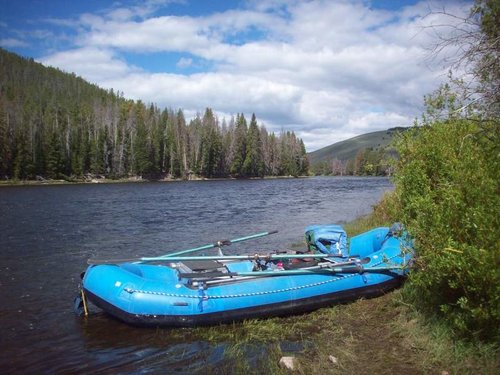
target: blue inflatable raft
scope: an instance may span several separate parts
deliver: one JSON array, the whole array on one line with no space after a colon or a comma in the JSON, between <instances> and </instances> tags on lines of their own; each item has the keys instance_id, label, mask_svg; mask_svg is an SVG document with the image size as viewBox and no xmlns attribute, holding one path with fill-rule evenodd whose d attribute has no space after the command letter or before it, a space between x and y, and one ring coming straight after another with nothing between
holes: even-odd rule
<instances>
[{"instance_id":1,"label":"blue inflatable raft","mask_svg":"<svg viewBox=\"0 0 500 375\"><path fill-rule=\"evenodd\" d=\"M307 312L318 308L359 298L378 296L399 285L407 273L409 263L412 258L411 243L397 226L378 228L351 238L348 246L344 230L340 226L328 225L324 226L311 226L306 229L307 252L302 254L295 252L261 255L187 257L166 255L158 258L141 258L139 262L129 262L113 264L91 264L83 275L80 306L85 305L89 301L111 315L127 323L138 325L161 326L186 326L209 325L253 318L269 317Z\"/></svg>"}]
</instances>

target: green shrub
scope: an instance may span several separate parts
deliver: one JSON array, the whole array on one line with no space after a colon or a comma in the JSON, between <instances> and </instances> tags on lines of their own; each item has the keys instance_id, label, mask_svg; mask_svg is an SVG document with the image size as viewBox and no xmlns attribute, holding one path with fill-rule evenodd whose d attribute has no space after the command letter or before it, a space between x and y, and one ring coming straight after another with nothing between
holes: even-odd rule
<instances>
[{"instance_id":1,"label":"green shrub","mask_svg":"<svg viewBox=\"0 0 500 375\"><path fill-rule=\"evenodd\" d=\"M417 256L416 269L410 277L410 282L405 289L405 296L418 307L432 315L444 317L447 323L459 335L467 338L498 339L500 323L500 243L499 236L500 192L498 123L494 124L493 132L485 132L481 122L450 117L447 121L437 121L401 135L397 147L400 156L395 177L395 199L398 203L400 219L404 222L415 239Z\"/></svg>"}]
</instances>

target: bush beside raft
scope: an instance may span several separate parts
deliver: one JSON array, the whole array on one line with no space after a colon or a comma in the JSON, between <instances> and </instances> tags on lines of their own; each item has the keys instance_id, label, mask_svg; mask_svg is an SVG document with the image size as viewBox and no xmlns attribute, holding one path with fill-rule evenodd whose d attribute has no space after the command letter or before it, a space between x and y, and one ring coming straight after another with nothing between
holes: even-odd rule
<instances>
[{"instance_id":1,"label":"bush beside raft","mask_svg":"<svg viewBox=\"0 0 500 375\"><path fill-rule=\"evenodd\" d=\"M412 273L404 294L405 300L429 316L443 320L458 337L469 340L498 341L500 322L500 236L499 223L500 201L499 144L499 123L488 123L460 118L450 118L428 123L402 135L397 145L400 156L395 177L395 190L392 197L393 214L403 221L415 239L416 257L416 270Z\"/></svg>"}]
</instances>

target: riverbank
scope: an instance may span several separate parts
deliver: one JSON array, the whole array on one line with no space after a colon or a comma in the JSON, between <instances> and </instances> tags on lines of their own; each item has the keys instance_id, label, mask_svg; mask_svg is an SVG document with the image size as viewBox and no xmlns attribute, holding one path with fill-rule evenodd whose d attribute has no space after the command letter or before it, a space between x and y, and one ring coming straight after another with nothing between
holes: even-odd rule
<instances>
[{"instance_id":1,"label":"riverbank","mask_svg":"<svg viewBox=\"0 0 500 375\"><path fill-rule=\"evenodd\" d=\"M322 330L316 334L314 347L297 355L301 373L308 374L340 373L345 374L487 374L498 373L499 365L493 350L486 348L479 349L474 346L456 342L447 335L445 331L436 326L423 324L423 318L402 302L401 290L397 290L381 297L368 300L362 300L346 305L335 307L331 313L336 317L323 326ZM338 361L332 364L331 355Z\"/></svg>"},{"instance_id":2,"label":"riverbank","mask_svg":"<svg viewBox=\"0 0 500 375\"><path fill-rule=\"evenodd\" d=\"M305 374L436 374L440 375L463 374L498 374L499 362L492 348L469 345L452 340L445 331L434 325L423 324L421 317L401 302L401 290L397 290L380 297L326 308L304 315L258 321L254 320L222 327L201 328L191 331L196 337L224 347L224 361L214 366L207 365L200 373L227 374L288 374L292 371L279 367L279 361L282 356L294 356L295 369L292 373Z\"/></svg>"},{"instance_id":3,"label":"riverbank","mask_svg":"<svg viewBox=\"0 0 500 375\"><path fill-rule=\"evenodd\" d=\"M438 374L442 375L461 374L491 374L500 373L500 360L498 356L498 346L457 341L450 330L437 322L429 322L402 299L406 284L402 288L373 299L361 299L351 303L324 308L304 315L262 320L253 320L227 326L193 329L194 337L225 346L223 363L213 367L204 368L202 373L227 374L258 374L262 373L287 374L292 372L279 366L279 360L284 356L294 357L295 369L292 373L305 374ZM382 204L374 208L375 213L344 225L351 236L379 225L384 215ZM304 244L293 244L294 249Z\"/></svg>"}]
</instances>

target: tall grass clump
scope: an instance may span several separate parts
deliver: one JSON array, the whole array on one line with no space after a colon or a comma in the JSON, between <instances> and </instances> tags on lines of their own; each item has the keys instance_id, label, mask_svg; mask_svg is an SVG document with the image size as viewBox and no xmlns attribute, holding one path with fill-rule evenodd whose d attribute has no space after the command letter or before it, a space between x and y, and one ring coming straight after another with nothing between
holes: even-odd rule
<instances>
[{"instance_id":1,"label":"tall grass clump","mask_svg":"<svg viewBox=\"0 0 500 375\"><path fill-rule=\"evenodd\" d=\"M400 220L404 222L414 238L417 256L415 265L416 269L405 288L405 298L422 311L445 322L457 336L469 339L500 340L500 230L499 226L500 208L500 175L499 171L500 147L500 123L496 120L482 121L478 116L456 116L454 95L446 87L427 100L428 113L433 114L434 109L448 107L449 115L443 119L431 116L424 117L423 124L401 135L396 145L400 156L394 181L395 185L394 199L398 206Z\"/></svg>"}]
</instances>

